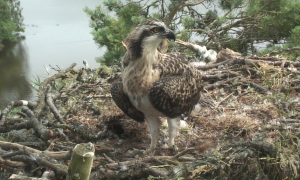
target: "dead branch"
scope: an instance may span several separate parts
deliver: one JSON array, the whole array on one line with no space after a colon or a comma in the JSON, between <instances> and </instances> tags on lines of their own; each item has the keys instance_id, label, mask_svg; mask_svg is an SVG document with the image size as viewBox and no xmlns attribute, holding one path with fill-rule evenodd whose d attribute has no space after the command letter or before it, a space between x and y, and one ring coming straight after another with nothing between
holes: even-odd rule
<instances>
[{"instance_id":1,"label":"dead branch","mask_svg":"<svg viewBox=\"0 0 300 180\"><path fill-rule=\"evenodd\" d=\"M12 174L9 179L10 180L49 180L45 178L40 178L30 177L24 176L17 174Z\"/></svg>"},{"instance_id":2,"label":"dead branch","mask_svg":"<svg viewBox=\"0 0 300 180\"><path fill-rule=\"evenodd\" d=\"M275 155L276 151L276 147L274 145L264 141L245 141L243 142L236 142L228 146L234 147L239 146L247 146L252 148L258 151L265 153L272 156L270 157L273 157Z\"/></svg>"},{"instance_id":3,"label":"dead branch","mask_svg":"<svg viewBox=\"0 0 300 180\"><path fill-rule=\"evenodd\" d=\"M180 157L181 156L182 156L187 153L191 151L195 150L195 148L189 148L185 150L181 152L180 152L173 157L173 159L176 159Z\"/></svg>"},{"instance_id":4,"label":"dead branch","mask_svg":"<svg viewBox=\"0 0 300 180\"><path fill-rule=\"evenodd\" d=\"M231 59L218 63L214 64L210 64L203 66L197 66L196 68L200 70L206 70L214 68L218 68L220 66L224 65L228 66L235 65L246 65L250 67L256 66L260 68L259 63L267 63L268 65L277 66L282 66L282 61L270 61L258 60L242 58L240 59ZM295 67L300 67L300 62L293 62L287 61L284 65L285 68L290 66L292 65Z\"/></svg>"},{"instance_id":5,"label":"dead branch","mask_svg":"<svg viewBox=\"0 0 300 180\"><path fill-rule=\"evenodd\" d=\"M31 129L32 128L33 128L40 138L44 140L48 140L53 137L54 137L53 131L50 130L41 123L38 120L35 116L32 111L25 107L23 107L22 110L30 119L29 124Z\"/></svg>"},{"instance_id":6,"label":"dead branch","mask_svg":"<svg viewBox=\"0 0 300 180\"><path fill-rule=\"evenodd\" d=\"M2 148L6 148L19 149L19 151L22 151L24 155L25 153L25 149L27 153L28 152L34 153L40 155L42 155L59 160L69 160L71 156L72 151L62 151L58 152L46 151L42 151L38 150L28 147L15 143L6 142L2 141L0 141L0 147Z\"/></svg>"},{"instance_id":7,"label":"dead branch","mask_svg":"<svg viewBox=\"0 0 300 180\"><path fill-rule=\"evenodd\" d=\"M39 87L38 100L38 104L35 110L36 117L39 117L41 112L45 105L45 95L47 86L50 82L55 80L56 79L66 77L66 73L70 72L76 65L76 63L73 63L71 66L66 69L59 72L49 77L43 81Z\"/></svg>"},{"instance_id":8,"label":"dead branch","mask_svg":"<svg viewBox=\"0 0 300 180\"><path fill-rule=\"evenodd\" d=\"M113 163L117 163L109 157L104 153L103 154L103 155L108 162Z\"/></svg>"},{"instance_id":9,"label":"dead branch","mask_svg":"<svg viewBox=\"0 0 300 180\"><path fill-rule=\"evenodd\" d=\"M124 168L117 171L113 171L109 169L100 168L100 171L103 176L102 180L103 179L108 179L106 178L115 179L125 179L129 178L130 179L134 179L138 177L143 177L151 175L151 176L158 177L167 177L159 171L155 169L150 167L147 163L140 162L136 162L136 163L129 166L125 166L121 167Z\"/></svg>"},{"instance_id":10,"label":"dead branch","mask_svg":"<svg viewBox=\"0 0 300 180\"><path fill-rule=\"evenodd\" d=\"M237 75L235 73L234 75L232 74L226 73L228 74L219 74L213 75L205 74L207 75L202 75L202 80L206 81L209 80L219 80L227 78L234 77Z\"/></svg>"},{"instance_id":11,"label":"dead branch","mask_svg":"<svg viewBox=\"0 0 300 180\"><path fill-rule=\"evenodd\" d=\"M0 157L5 158L7 158L18 155L23 154L23 151L19 150L19 151L10 152L2 155Z\"/></svg>"},{"instance_id":12,"label":"dead branch","mask_svg":"<svg viewBox=\"0 0 300 180\"><path fill-rule=\"evenodd\" d=\"M66 176L67 174L67 170L63 169L56 165L50 162L45 159L40 157L36 157L36 161L39 165L48 167L55 171L56 173L56 177Z\"/></svg>"},{"instance_id":13,"label":"dead branch","mask_svg":"<svg viewBox=\"0 0 300 180\"><path fill-rule=\"evenodd\" d=\"M234 94L234 92L233 92L219 102L215 105L215 108L218 108L220 104L227 100L228 98Z\"/></svg>"},{"instance_id":14,"label":"dead branch","mask_svg":"<svg viewBox=\"0 0 300 180\"><path fill-rule=\"evenodd\" d=\"M26 164L22 162L13 161L5 160L1 157L0 158L0 166L6 168L4 167L16 168L20 168L20 167L22 168L26 167Z\"/></svg>"},{"instance_id":15,"label":"dead branch","mask_svg":"<svg viewBox=\"0 0 300 180\"><path fill-rule=\"evenodd\" d=\"M52 93L48 93L50 92L46 93L46 101L51 111L54 115L55 117L60 123L65 124L66 124L63 120L63 118L55 106L52 98Z\"/></svg>"},{"instance_id":16,"label":"dead branch","mask_svg":"<svg viewBox=\"0 0 300 180\"><path fill-rule=\"evenodd\" d=\"M258 90L264 94L268 93L270 91L265 88L253 82L249 82L244 80L241 80L242 82L248 84L254 88Z\"/></svg>"},{"instance_id":17,"label":"dead branch","mask_svg":"<svg viewBox=\"0 0 300 180\"><path fill-rule=\"evenodd\" d=\"M114 163L106 164L106 168L111 169L115 168L115 167L123 165L127 166L132 165L136 163L142 162L145 163L149 163L153 161L153 158L151 157L144 157L146 158L142 158L138 160L127 161L118 163ZM174 156L155 156L155 159L160 160L167 160L174 159ZM176 159L179 161L190 161L195 160L195 158L179 157ZM189 151L191 150L189 148L188 150L183 152L184 153L188 152Z\"/></svg>"},{"instance_id":18,"label":"dead branch","mask_svg":"<svg viewBox=\"0 0 300 180\"><path fill-rule=\"evenodd\" d=\"M150 175L154 176L155 177L165 177L165 175L154 169L149 166L148 164L141 162L140 165L142 167L143 171Z\"/></svg>"},{"instance_id":19,"label":"dead branch","mask_svg":"<svg viewBox=\"0 0 300 180\"><path fill-rule=\"evenodd\" d=\"M47 140L51 138L52 137L58 136L60 134L55 131L50 130L46 127L40 122L37 119L34 115L32 111L26 107L24 107L20 110L24 112L26 115L26 116L30 118L30 120L22 122L23 123L18 123L8 127L0 127L0 131L1 133L5 133L10 131L12 130L29 129L33 128L38 135L38 136L44 140Z\"/></svg>"},{"instance_id":20,"label":"dead branch","mask_svg":"<svg viewBox=\"0 0 300 180\"><path fill-rule=\"evenodd\" d=\"M11 112L11 111L14 107L27 106L32 109L38 104L35 102L33 102L21 100L19 101L11 101L7 107L2 111L1 115L0 126L3 126L4 122L5 124L6 118L9 112Z\"/></svg>"},{"instance_id":21,"label":"dead branch","mask_svg":"<svg viewBox=\"0 0 300 180\"><path fill-rule=\"evenodd\" d=\"M33 158L26 155L16 155L18 156L14 156L10 158L10 160L15 161L23 162L27 164L26 165L36 164L36 162ZM24 153L23 151L22 154Z\"/></svg>"},{"instance_id":22,"label":"dead branch","mask_svg":"<svg viewBox=\"0 0 300 180\"><path fill-rule=\"evenodd\" d=\"M279 54L285 51L293 51L297 50L300 51L300 47L295 47L291 48L285 49L278 51L273 51L269 53L269 56L271 56L275 54Z\"/></svg>"},{"instance_id":23,"label":"dead branch","mask_svg":"<svg viewBox=\"0 0 300 180\"><path fill-rule=\"evenodd\" d=\"M235 78L231 78L223 81L219 81L213 84L206 85L202 88L206 90L211 90L217 88L219 88L230 82L231 82L237 79L237 77L233 77Z\"/></svg>"}]
</instances>

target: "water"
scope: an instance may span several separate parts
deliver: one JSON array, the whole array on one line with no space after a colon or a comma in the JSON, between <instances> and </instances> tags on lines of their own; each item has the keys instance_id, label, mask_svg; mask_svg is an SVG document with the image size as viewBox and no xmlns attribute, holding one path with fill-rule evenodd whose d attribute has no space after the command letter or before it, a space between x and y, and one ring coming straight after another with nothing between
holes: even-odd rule
<instances>
[{"instance_id":1,"label":"water","mask_svg":"<svg viewBox=\"0 0 300 180\"><path fill-rule=\"evenodd\" d=\"M48 75L46 69L53 73L49 65L54 67L58 66L63 69L69 67L73 62L77 62L77 67L83 67L82 60L86 59L92 68L97 66L95 59L103 54L104 49L99 49L93 40L93 36L90 34L91 30L89 26L89 18L83 10L85 6L92 8L102 3L103 1L95 0L22 0L20 5L23 9L22 14L24 18L25 30L24 35L25 39L7 44L0 53L0 109L3 109L10 101L23 99L28 100L34 99L34 94L36 94L29 84L38 76L45 79Z\"/></svg>"}]
</instances>

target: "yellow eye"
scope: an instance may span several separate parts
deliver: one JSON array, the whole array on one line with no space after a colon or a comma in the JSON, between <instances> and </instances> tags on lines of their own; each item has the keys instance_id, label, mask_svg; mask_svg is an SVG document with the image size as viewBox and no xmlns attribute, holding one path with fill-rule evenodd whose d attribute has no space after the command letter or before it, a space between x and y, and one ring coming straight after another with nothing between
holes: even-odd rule
<instances>
[{"instance_id":1,"label":"yellow eye","mask_svg":"<svg viewBox=\"0 0 300 180\"><path fill-rule=\"evenodd\" d=\"M159 28L154 28L153 31L154 33L158 33L159 32Z\"/></svg>"}]
</instances>

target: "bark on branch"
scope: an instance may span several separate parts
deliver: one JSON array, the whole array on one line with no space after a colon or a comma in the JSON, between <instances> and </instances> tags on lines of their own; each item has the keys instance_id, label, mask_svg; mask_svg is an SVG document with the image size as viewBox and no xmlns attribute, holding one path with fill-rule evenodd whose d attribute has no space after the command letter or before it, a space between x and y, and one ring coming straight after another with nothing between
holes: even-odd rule
<instances>
[{"instance_id":1,"label":"bark on branch","mask_svg":"<svg viewBox=\"0 0 300 180\"><path fill-rule=\"evenodd\" d=\"M76 65L76 63L73 63L71 66L66 69L59 72L55 74L44 80L41 84L39 88L38 99L38 104L35 110L35 113L38 118L40 114L45 105L45 95L47 86L50 82L55 80L56 79L65 77L67 72L70 72Z\"/></svg>"},{"instance_id":2,"label":"bark on branch","mask_svg":"<svg viewBox=\"0 0 300 180\"><path fill-rule=\"evenodd\" d=\"M37 155L42 155L59 160L69 160L71 156L72 151L61 151L57 152L49 151L42 151L38 150L28 147L15 143L0 141L0 147L3 148L7 148L18 149L26 154L25 153L26 151L32 153L39 154Z\"/></svg>"}]
</instances>

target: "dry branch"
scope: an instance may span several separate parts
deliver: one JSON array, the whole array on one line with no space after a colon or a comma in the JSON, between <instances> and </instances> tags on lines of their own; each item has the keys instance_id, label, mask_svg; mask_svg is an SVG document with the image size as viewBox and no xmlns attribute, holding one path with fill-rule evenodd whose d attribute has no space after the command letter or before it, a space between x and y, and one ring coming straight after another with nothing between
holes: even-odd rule
<instances>
[{"instance_id":1,"label":"dry branch","mask_svg":"<svg viewBox=\"0 0 300 180\"><path fill-rule=\"evenodd\" d=\"M300 51L300 47L295 47L291 48L285 49L278 51L273 51L269 53L269 56L271 56L275 54L279 54L285 51L293 51L297 50Z\"/></svg>"},{"instance_id":2,"label":"dry branch","mask_svg":"<svg viewBox=\"0 0 300 180\"><path fill-rule=\"evenodd\" d=\"M46 95L46 101L51 111L60 123L65 124L66 124L63 120L63 118L55 106L52 98L52 93L49 93L49 91Z\"/></svg>"},{"instance_id":3,"label":"dry branch","mask_svg":"<svg viewBox=\"0 0 300 180\"><path fill-rule=\"evenodd\" d=\"M218 68L220 66L224 65L228 66L235 65L246 65L250 67L256 66L260 68L259 63L267 63L268 65L275 66L282 66L283 61L270 61L251 59L242 58L238 59L231 59L218 63L214 64L210 64L203 66L197 66L196 68L200 70L206 70L214 68ZM284 65L284 67L288 67L292 65L295 67L300 67L300 62L293 62L287 61Z\"/></svg>"},{"instance_id":4,"label":"dry branch","mask_svg":"<svg viewBox=\"0 0 300 180\"><path fill-rule=\"evenodd\" d=\"M125 165L126 166L132 165L138 163L148 163L153 162L153 157L144 157L146 158L142 158L138 160L127 161L118 163L112 163L106 164L106 168L111 169L115 168L119 166ZM158 160L169 160L174 159L174 156L155 156L154 158ZM191 161L195 160L195 158L185 157L178 157L177 160L180 161ZM188 151L190 151L189 149Z\"/></svg>"},{"instance_id":5,"label":"dry branch","mask_svg":"<svg viewBox=\"0 0 300 180\"><path fill-rule=\"evenodd\" d=\"M39 165L48 167L55 171L56 173L56 177L66 176L67 174L67 170L63 169L56 165L50 162L45 159L40 157L36 157L36 161Z\"/></svg>"},{"instance_id":6,"label":"dry branch","mask_svg":"<svg viewBox=\"0 0 300 180\"><path fill-rule=\"evenodd\" d=\"M253 82L249 82L249 81L242 80L242 82L243 82L250 85L251 86L256 89L257 89L263 93L264 93L264 94L269 92L267 89Z\"/></svg>"},{"instance_id":7,"label":"dry branch","mask_svg":"<svg viewBox=\"0 0 300 180\"><path fill-rule=\"evenodd\" d=\"M35 109L35 113L37 117L39 117L41 112L45 105L45 95L47 87L48 84L52 81L57 80L55 79L66 77L66 73L70 72L76 65L76 63L73 63L71 66L64 70L60 71L60 72L53 75L44 80L39 87L39 91L38 95L39 99L38 100L38 104L36 108Z\"/></svg>"},{"instance_id":8,"label":"dry branch","mask_svg":"<svg viewBox=\"0 0 300 180\"><path fill-rule=\"evenodd\" d=\"M4 122L5 123L7 115L9 114L14 107L27 106L32 109L33 108L38 104L35 102L33 102L21 100L19 101L11 101L7 107L2 111L1 115L0 126L3 126Z\"/></svg>"},{"instance_id":9,"label":"dry branch","mask_svg":"<svg viewBox=\"0 0 300 180\"><path fill-rule=\"evenodd\" d=\"M274 145L264 141L245 141L243 142L236 142L230 145L231 147L242 146L247 146L256 150L267 154L271 156L272 158L275 155L276 151L276 147Z\"/></svg>"},{"instance_id":10,"label":"dry branch","mask_svg":"<svg viewBox=\"0 0 300 180\"><path fill-rule=\"evenodd\" d=\"M46 178L42 178L30 177L24 176L17 174L12 174L9 179L10 180L49 180Z\"/></svg>"},{"instance_id":11,"label":"dry branch","mask_svg":"<svg viewBox=\"0 0 300 180\"><path fill-rule=\"evenodd\" d=\"M53 134L54 136L53 132L46 127L41 123L40 123L31 110L25 107L23 107L22 110L30 119L29 124L31 129L32 128L33 128L40 138L44 140L48 140L53 137L54 137Z\"/></svg>"},{"instance_id":12,"label":"dry branch","mask_svg":"<svg viewBox=\"0 0 300 180\"><path fill-rule=\"evenodd\" d=\"M26 114L27 117L29 117L29 120L24 122L13 125L9 127L2 127L0 128L0 132L3 133L8 132L12 130L26 129L30 129L33 128L34 130L40 138L44 140L48 140L53 137L60 135L54 131L50 130L44 125L40 122L38 120L35 116L31 110L26 107L22 107L21 111Z\"/></svg>"},{"instance_id":13,"label":"dry branch","mask_svg":"<svg viewBox=\"0 0 300 180\"><path fill-rule=\"evenodd\" d=\"M71 156L72 151L61 151L57 152L49 151L42 151L38 150L28 147L15 143L6 142L2 141L0 141L0 147L3 148L7 148L18 149L18 150L23 152L24 155L26 152L35 153L35 154L47 156L47 157L52 158L59 160L69 160Z\"/></svg>"},{"instance_id":14,"label":"dry branch","mask_svg":"<svg viewBox=\"0 0 300 180\"><path fill-rule=\"evenodd\" d=\"M14 168L18 168L22 167L20 168L25 168L26 166L26 164L22 162L15 161L11 161L5 160L1 157L0 158L0 166L5 168L6 167Z\"/></svg>"},{"instance_id":15,"label":"dry branch","mask_svg":"<svg viewBox=\"0 0 300 180\"><path fill-rule=\"evenodd\" d=\"M230 82L234 81L238 78L236 77L232 78L222 81L219 81L213 84L206 85L202 88L206 90L210 90L214 89L219 88Z\"/></svg>"}]
</instances>

